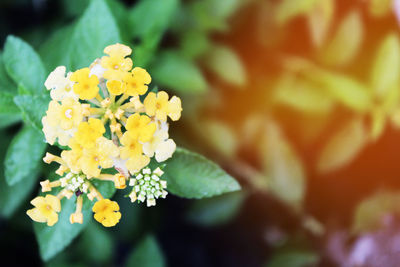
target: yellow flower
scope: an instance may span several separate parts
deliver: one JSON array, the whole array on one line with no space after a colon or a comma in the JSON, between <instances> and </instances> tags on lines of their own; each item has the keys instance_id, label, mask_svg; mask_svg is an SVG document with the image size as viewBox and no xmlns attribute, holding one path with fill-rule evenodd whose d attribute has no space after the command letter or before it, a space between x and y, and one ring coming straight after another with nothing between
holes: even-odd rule
<instances>
[{"instance_id":1,"label":"yellow flower","mask_svg":"<svg viewBox=\"0 0 400 267\"><path fill-rule=\"evenodd\" d=\"M139 113L135 113L129 117L126 124L126 128L130 133L130 134L133 138L137 139L142 142L146 142L150 140L156 129L156 125L155 123L151 123L151 119L148 116L144 115L140 115Z\"/></svg>"},{"instance_id":2,"label":"yellow flower","mask_svg":"<svg viewBox=\"0 0 400 267\"><path fill-rule=\"evenodd\" d=\"M101 170L100 168L110 168L113 166L113 162L112 158L119 156L119 150L117 146L110 140L104 137L101 137L97 139L95 148L89 149L83 149L83 155L80 159L80 165L82 169L83 173L84 173L89 177L99 177Z\"/></svg>"},{"instance_id":3,"label":"yellow flower","mask_svg":"<svg viewBox=\"0 0 400 267\"><path fill-rule=\"evenodd\" d=\"M138 155L138 156L131 158L129 158L126 162L126 168L132 173L136 173L138 172L145 167L150 163L150 158L144 155Z\"/></svg>"},{"instance_id":4,"label":"yellow flower","mask_svg":"<svg viewBox=\"0 0 400 267\"><path fill-rule=\"evenodd\" d=\"M131 59L126 57L130 55L132 51L129 47L121 44L116 44L108 46L104 49L104 53L108 55L101 58L101 66L106 69L103 75L105 79L110 80L122 80L125 73L131 70L133 64Z\"/></svg>"},{"instance_id":5,"label":"yellow flower","mask_svg":"<svg viewBox=\"0 0 400 267\"><path fill-rule=\"evenodd\" d=\"M119 95L125 92L126 89L125 84L119 81L115 80L108 80L106 84L109 92L114 95Z\"/></svg>"},{"instance_id":6,"label":"yellow flower","mask_svg":"<svg viewBox=\"0 0 400 267\"><path fill-rule=\"evenodd\" d=\"M142 154L142 145L139 141L135 136L131 135L129 131L128 131L126 132L125 132L120 140L120 141L123 146L121 149L120 154L122 159L126 159L131 157L135 157Z\"/></svg>"},{"instance_id":7,"label":"yellow flower","mask_svg":"<svg viewBox=\"0 0 400 267\"><path fill-rule=\"evenodd\" d=\"M83 215L81 211L82 211L83 202L83 198L82 196L78 196L76 206L76 208L75 212L70 215L70 223L72 224L77 223L82 224L83 222Z\"/></svg>"},{"instance_id":8,"label":"yellow flower","mask_svg":"<svg viewBox=\"0 0 400 267\"><path fill-rule=\"evenodd\" d=\"M180 120L182 108L181 103L181 99L178 97L174 96L170 99L169 104L169 111L168 116L174 121Z\"/></svg>"},{"instance_id":9,"label":"yellow flower","mask_svg":"<svg viewBox=\"0 0 400 267\"><path fill-rule=\"evenodd\" d=\"M73 73L70 77L71 81L77 82L73 85L73 89L76 94L80 96L78 97L83 100L88 100L93 98L97 96L99 90L98 83L99 85L99 80L97 76L95 75L90 75L90 69L88 68L85 68L78 70Z\"/></svg>"},{"instance_id":10,"label":"yellow flower","mask_svg":"<svg viewBox=\"0 0 400 267\"><path fill-rule=\"evenodd\" d=\"M82 108L81 104L77 101L71 98L64 98L61 105L60 110L59 123L61 127L65 130L72 129L70 128L77 127L82 121L83 117L82 112Z\"/></svg>"},{"instance_id":11,"label":"yellow flower","mask_svg":"<svg viewBox=\"0 0 400 267\"><path fill-rule=\"evenodd\" d=\"M61 206L60 201L57 197L48 194L44 197L39 196L33 199L31 203L35 208L31 209L27 211L27 215L34 221L43 223L46 222L48 226L53 226L58 220L58 214L61 210Z\"/></svg>"},{"instance_id":12,"label":"yellow flower","mask_svg":"<svg viewBox=\"0 0 400 267\"><path fill-rule=\"evenodd\" d=\"M66 78L65 76L66 70L66 66L59 66L52 72L51 72L45 82L45 87L49 90L51 90L50 95L53 100L60 101L64 98L68 97L73 99L78 100L78 96L72 91L73 83L70 79L70 74L69 72Z\"/></svg>"},{"instance_id":13,"label":"yellow flower","mask_svg":"<svg viewBox=\"0 0 400 267\"><path fill-rule=\"evenodd\" d=\"M146 156L151 157L155 155L155 159L159 162L162 162L166 160L171 157L174 152L176 148L176 143L171 139L167 139L169 138L168 131L168 127L167 123L163 123L159 129L155 133L151 139L147 142L143 144L143 151Z\"/></svg>"},{"instance_id":14,"label":"yellow flower","mask_svg":"<svg viewBox=\"0 0 400 267\"><path fill-rule=\"evenodd\" d=\"M103 123L98 119L92 118L90 118L88 122L84 122L80 123L78 127L78 131L75 133L74 140L83 147L86 148L92 148L96 145L96 140L104 134L105 130Z\"/></svg>"},{"instance_id":15,"label":"yellow flower","mask_svg":"<svg viewBox=\"0 0 400 267\"><path fill-rule=\"evenodd\" d=\"M118 173L114 175L114 183L116 188L118 189L122 189L126 188L126 180L125 176L120 173Z\"/></svg>"},{"instance_id":16,"label":"yellow flower","mask_svg":"<svg viewBox=\"0 0 400 267\"><path fill-rule=\"evenodd\" d=\"M162 121L166 121L168 116L175 121L179 119L182 111L180 99L176 96L172 97L170 101L168 101L169 96L166 92L161 91L156 94L151 91L144 100L144 104L146 112L149 116L155 116L158 120Z\"/></svg>"},{"instance_id":17,"label":"yellow flower","mask_svg":"<svg viewBox=\"0 0 400 267\"><path fill-rule=\"evenodd\" d=\"M107 227L111 227L116 225L119 221L121 217L121 213L119 211L119 206L117 202L109 200L110 199L101 199L95 203L92 209L92 210L95 214L94 213L94 218L104 226Z\"/></svg>"},{"instance_id":18,"label":"yellow flower","mask_svg":"<svg viewBox=\"0 0 400 267\"><path fill-rule=\"evenodd\" d=\"M83 119L83 112L82 105L77 101L72 98L64 98L61 105L56 101L52 100L49 104L49 107L46 113L47 115L42 119L43 129L46 139L48 143L53 144L58 137L58 142L62 145L67 145L69 140L73 135L76 130L76 128Z\"/></svg>"},{"instance_id":19,"label":"yellow flower","mask_svg":"<svg viewBox=\"0 0 400 267\"><path fill-rule=\"evenodd\" d=\"M146 93L148 88L147 84L151 83L151 77L148 72L144 69L139 67L135 67L132 71L131 73L126 73L123 78L123 80L126 85L126 93L131 96L133 96L142 95Z\"/></svg>"},{"instance_id":20,"label":"yellow flower","mask_svg":"<svg viewBox=\"0 0 400 267\"><path fill-rule=\"evenodd\" d=\"M71 149L72 150L65 150L61 152L61 157L65 162L72 172L78 174L81 170L80 160L83 154L83 147L78 143L77 143L75 139L71 139L68 145Z\"/></svg>"},{"instance_id":21,"label":"yellow flower","mask_svg":"<svg viewBox=\"0 0 400 267\"><path fill-rule=\"evenodd\" d=\"M127 159L126 163L126 167L130 172L134 173L139 171L143 168L149 164L150 160L148 157L143 155L142 146L138 139L134 136L130 134L130 131L125 132L120 141L123 146L120 150L120 154L122 159Z\"/></svg>"}]
</instances>

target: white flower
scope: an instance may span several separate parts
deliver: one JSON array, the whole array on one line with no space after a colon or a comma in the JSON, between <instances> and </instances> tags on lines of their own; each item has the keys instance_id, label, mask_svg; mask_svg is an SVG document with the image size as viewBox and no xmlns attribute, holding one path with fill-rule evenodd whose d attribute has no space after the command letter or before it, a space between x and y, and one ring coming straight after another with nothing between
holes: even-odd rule
<instances>
[{"instance_id":1,"label":"white flower","mask_svg":"<svg viewBox=\"0 0 400 267\"><path fill-rule=\"evenodd\" d=\"M103 78L103 75L106 69L101 66L100 61L101 63L100 59L96 59L90 66L89 69L90 67L89 77L93 75L96 75L99 79Z\"/></svg>"},{"instance_id":2,"label":"white flower","mask_svg":"<svg viewBox=\"0 0 400 267\"><path fill-rule=\"evenodd\" d=\"M73 92L73 83L69 78L71 74L72 73L68 73L67 77L65 77L66 70L66 66L59 66L52 72L50 74L45 82L45 87L49 90L51 90L50 93L52 99L57 101L61 101L63 99L68 97L77 100L79 99L78 95Z\"/></svg>"},{"instance_id":3,"label":"white flower","mask_svg":"<svg viewBox=\"0 0 400 267\"><path fill-rule=\"evenodd\" d=\"M42 123L43 127L42 130L44 133L46 141L51 145L53 145L57 138L58 143L63 146L67 146L69 141L73 136L77 129L73 128L69 130L64 130L60 127L51 125L48 121L48 120L47 116L46 116L42 118Z\"/></svg>"},{"instance_id":4,"label":"white flower","mask_svg":"<svg viewBox=\"0 0 400 267\"><path fill-rule=\"evenodd\" d=\"M169 138L168 131L168 125L165 123L161 123L161 124L156 131L150 141L143 144L143 151L146 156L151 157L155 155L155 159L159 162L162 162L166 160L171 157L174 152L176 148L176 143L171 139L167 139Z\"/></svg>"}]
</instances>

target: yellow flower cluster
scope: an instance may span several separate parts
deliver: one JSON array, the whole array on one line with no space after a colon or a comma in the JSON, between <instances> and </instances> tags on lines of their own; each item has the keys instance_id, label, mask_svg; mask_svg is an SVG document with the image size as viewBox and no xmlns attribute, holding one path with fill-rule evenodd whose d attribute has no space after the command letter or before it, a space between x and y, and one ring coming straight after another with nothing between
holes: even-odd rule
<instances>
[{"instance_id":1,"label":"yellow flower cluster","mask_svg":"<svg viewBox=\"0 0 400 267\"><path fill-rule=\"evenodd\" d=\"M125 189L128 181L137 188L130 195L131 201L135 201L137 192L139 202L144 202L147 197L147 206L155 205L155 198L167 196L166 182L161 180L162 171L158 168L153 177L154 181L150 184L150 175L145 176L145 180L141 181L141 172L150 162L153 157L158 162L162 162L171 157L176 148L175 142L169 138L167 117L176 122L181 116L181 100L174 95L170 100L167 92L148 92L148 87L151 82L151 77L145 69L133 66L130 56L132 52L130 48L121 44L113 44L104 49L105 56L97 59L88 67L67 74L64 66L57 67L47 78L45 85L50 92L52 100L42 121L45 138L50 145L56 143L67 148L58 156L47 153L43 160L47 163L56 162L60 165L56 172L61 177L54 181L45 180L41 182L42 192L49 192L57 187L62 188L56 196L48 194L44 197L39 196L32 200L33 208L26 212L33 220L39 222L46 222L50 227L58 221L58 214L61 210L61 199L76 196L76 211L70 215L70 223L83 223L82 208L85 194L90 201L96 201L92 209L95 219L107 228L116 225L121 217L118 203L104 198L96 187L92 180L113 181L116 189ZM143 174L152 173L147 167Z\"/></svg>"}]
</instances>

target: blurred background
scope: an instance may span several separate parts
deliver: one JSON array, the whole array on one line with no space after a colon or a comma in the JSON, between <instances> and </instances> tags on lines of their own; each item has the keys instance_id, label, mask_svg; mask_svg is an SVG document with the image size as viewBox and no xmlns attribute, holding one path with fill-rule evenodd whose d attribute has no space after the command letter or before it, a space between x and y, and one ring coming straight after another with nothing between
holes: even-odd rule
<instances>
[{"instance_id":1,"label":"blurred background","mask_svg":"<svg viewBox=\"0 0 400 267\"><path fill-rule=\"evenodd\" d=\"M29 201L40 189L35 185L27 186L23 202L17 203L9 197L14 192L6 186L2 166L0 176L0 254L8 266L35 265L62 266L132 266L132 255L138 242L150 232L158 242L167 266L398 266L400 237L398 214L400 210L400 44L399 36L400 0L147 0L131 1L107 0L107 4L116 22L125 43L133 48L133 61L136 66L145 67L153 77L152 85L182 97L184 118L172 125L171 133L177 144L203 154L217 162L241 183L243 191L205 200L185 200L170 195L153 209L121 200L124 219L113 229L103 229L93 222L68 248L47 263L42 263L30 219L25 214ZM0 48L9 34L21 37L38 51L48 72L62 64L63 40L84 13L90 0L0 0ZM0 157L2 162L11 138L21 127L20 118L3 117L0 122L2 135ZM43 179L44 166L33 178Z\"/></svg>"}]
</instances>

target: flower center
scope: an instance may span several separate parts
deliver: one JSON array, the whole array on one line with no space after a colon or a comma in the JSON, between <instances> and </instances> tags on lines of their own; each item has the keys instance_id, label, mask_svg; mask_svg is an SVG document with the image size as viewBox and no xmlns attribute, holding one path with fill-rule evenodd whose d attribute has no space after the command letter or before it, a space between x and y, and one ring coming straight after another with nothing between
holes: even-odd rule
<instances>
[{"instance_id":1,"label":"flower center","mask_svg":"<svg viewBox=\"0 0 400 267\"><path fill-rule=\"evenodd\" d=\"M116 64L112 67L116 70L119 69L119 65Z\"/></svg>"},{"instance_id":2,"label":"flower center","mask_svg":"<svg viewBox=\"0 0 400 267\"><path fill-rule=\"evenodd\" d=\"M50 205L46 205L45 207L47 210L51 210L51 206Z\"/></svg>"},{"instance_id":3,"label":"flower center","mask_svg":"<svg viewBox=\"0 0 400 267\"><path fill-rule=\"evenodd\" d=\"M70 119L72 118L72 109L67 109L65 112L65 116Z\"/></svg>"}]
</instances>

